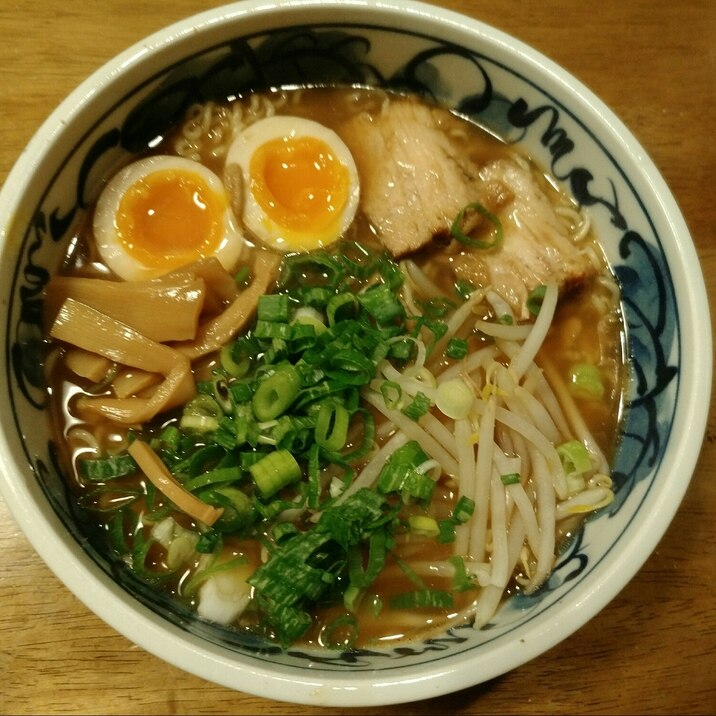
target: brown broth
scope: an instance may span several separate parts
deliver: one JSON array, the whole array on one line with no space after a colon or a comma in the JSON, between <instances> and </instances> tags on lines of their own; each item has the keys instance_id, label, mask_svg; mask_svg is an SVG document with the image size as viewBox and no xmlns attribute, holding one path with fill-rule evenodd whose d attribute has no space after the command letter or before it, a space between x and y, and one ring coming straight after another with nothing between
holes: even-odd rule
<instances>
[{"instance_id":1,"label":"brown broth","mask_svg":"<svg viewBox=\"0 0 716 716\"><path fill-rule=\"evenodd\" d=\"M608 280L593 281L561 302L540 359L548 361L565 381L573 364L587 361L599 366L607 389L602 401L576 399L584 420L604 452L611 458L615 448L625 378L623 346L624 331L616 291ZM409 579L393 561L365 595L356 615L361 628L358 642L353 641L352 626L327 626L347 614L342 606L320 607L305 642L320 645L390 645L401 639L417 638L430 631L440 631L474 598L474 592L459 593L451 609L429 609L408 617L385 609L377 617L375 604L387 605L392 595L415 588ZM93 486L86 486L78 476L77 463L86 447L85 436L77 431L83 429L92 434L104 452L126 444L128 429L104 419L87 420L72 408L76 395L91 390L89 383L76 379L56 352L48 362L52 423L69 484L82 504L95 507L106 506L107 501L124 499L121 491L132 488L147 491L143 479L127 478L115 484L101 505L89 497ZM356 111L379 107L386 95L365 90L323 89L287 94L288 99L277 111L311 118L338 131L345 117ZM510 155L513 151L493 136L446 112L444 118L446 131L467 133L470 156L478 162ZM92 247L90 220L80 230L61 272L73 275L103 276L107 274ZM399 537L394 553L409 562L417 557L421 562L444 561L452 554L451 546L407 534ZM454 278L448 257L440 247L422 253L416 260L447 294L453 291ZM242 556L253 564L260 564L260 542L228 539L224 548L224 559ZM349 238L376 248L376 239L368 220L360 213L349 231ZM220 139L199 149L201 160L216 171L220 171L222 159ZM191 569L166 582L162 588L193 605L196 597L179 595ZM445 480L441 481L442 508L448 514L456 499L455 486ZM107 531L106 512L93 510L89 530L99 535ZM160 571L167 557L163 548L153 548L147 560L147 569ZM159 496L150 506L144 497L131 505L135 513L163 509L166 501ZM450 578L427 573L424 583L431 588L450 590ZM156 152L172 152L181 135L178 129ZM176 421L176 412L162 416L150 430ZM237 628L255 628L250 610L241 619ZM485 340L477 335L467 335L474 350ZM173 515L188 527L193 527L192 521L174 511ZM128 531L123 538L130 544L133 537Z\"/></svg>"}]
</instances>

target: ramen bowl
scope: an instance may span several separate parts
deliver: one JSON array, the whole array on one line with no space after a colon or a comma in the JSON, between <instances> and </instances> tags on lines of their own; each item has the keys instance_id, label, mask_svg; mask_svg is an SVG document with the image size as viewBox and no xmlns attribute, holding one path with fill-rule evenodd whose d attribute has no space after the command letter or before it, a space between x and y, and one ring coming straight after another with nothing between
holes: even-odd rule
<instances>
[{"instance_id":1,"label":"ramen bowl","mask_svg":"<svg viewBox=\"0 0 716 716\"><path fill-rule=\"evenodd\" d=\"M231 688L271 698L322 706L365 706L412 701L441 695L489 680L533 659L577 630L605 606L638 571L664 534L687 488L703 437L711 375L711 338L702 317L709 313L698 261L682 216L660 175L631 134L593 94L554 63L518 41L476 21L428 5L397 0L255 2L247 0L187 19L150 37L103 66L60 105L38 131L11 172L0 194L2 300L5 307L0 459L2 496L32 545L69 590L111 626L144 649L188 672ZM588 521L560 555L549 581L536 594L512 596L482 630L460 625L432 638L379 649L319 651L301 647L281 648L202 620L141 584L88 541L63 475L47 416L47 395L42 368L41 293L102 180L130 156L157 142L195 100L221 99L259 88L333 83L364 85L419 94L447 105L521 148L552 173L588 212L622 289L630 378L619 445L613 467L615 500Z\"/></svg>"}]
</instances>

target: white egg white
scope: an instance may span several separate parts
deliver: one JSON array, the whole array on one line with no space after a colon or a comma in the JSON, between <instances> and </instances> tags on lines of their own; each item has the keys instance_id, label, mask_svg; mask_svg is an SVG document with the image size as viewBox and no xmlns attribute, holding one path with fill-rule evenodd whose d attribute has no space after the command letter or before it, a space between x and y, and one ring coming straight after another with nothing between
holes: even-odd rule
<instances>
[{"instance_id":1,"label":"white egg white","mask_svg":"<svg viewBox=\"0 0 716 716\"><path fill-rule=\"evenodd\" d=\"M328 245L342 236L352 222L358 207L360 192L359 177L354 160L347 146L334 131L315 121L293 116L280 115L266 118L251 124L234 139L227 153L226 166L240 166L243 183L243 209L242 220L245 228L265 244L282 252L304 252ZM346 204L329 228L322 230L311 229L304 231L284 226L262 208L252 190L252 179L250 171L250 163L256 151L268 142L279 139L299 139L304 137L320 140L329 147L334 157L344 166L348 173L348 191Z\"/></svg>"},{"instance_id":2,"label":"white egg white","mask_svg":"<svg viewBox=\"0 0 716 716\"><path fill-rule=\"evenodd\" d=\"M230 207L224 184L216 174L200 163L181 157L166 155L155 155L135 161L122 169L110 180L101 193L96 206L93 222L94 236L100 256L110 269L121 278L128 281L147 280L163 275L179 267L170 256L159 265L146 265L135 257L128 254L119 237L116 218L120 203L128 190L143 179L156 172L172 170L199 176L209 191L226 199L226 210L217 219L221 224L221 238L217 249L213 253L225 269L233 271L245 245L245 240ZM197 255L195 259L206 257Z\"/></svg>"}]
</instances>

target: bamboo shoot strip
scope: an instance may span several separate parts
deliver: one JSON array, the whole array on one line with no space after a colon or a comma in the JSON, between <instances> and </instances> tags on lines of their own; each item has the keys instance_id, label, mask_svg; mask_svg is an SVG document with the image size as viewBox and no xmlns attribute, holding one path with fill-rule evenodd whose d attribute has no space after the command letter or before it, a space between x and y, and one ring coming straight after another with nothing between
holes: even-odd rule
<instances>
[{"instance_id":1,"label":"bamboo shoot strip","mask_svg":"<svg viewBox=\"0 0 716 716\"><path fill-rule=\"evenodd\" d=\"M219 349L233 338L248 322L255 314L259 297L266 293L269 287L273 283L280 261L280 257L267 251L258 251L253 270L254 278L249 287L242 291L223 313L199 326L196 340L176 345L177 349L192 360L208 354Z\"/></svg>"},{"instance_id":2,"label":"bamboo shoot strip","mask_svg":"<svg viewBox=\"0 0 716 716\"><path fill-rule=\"evenodd\" d=\"M113 365L113 362L92 352L77 348L78 349L69 349L65 354L65 362L68 368L78 375L94 382L98 383L107 377Z\"/></svg>"},{"instance_id":3,"label":"bamboo shoot strip","mask_svg":"<svg viewBox=\"0 0 716 716\"><path fill-rule=\"evenodd\" d=\"M183 487L171 474L159 457L148 444L140 440L135 440L128 446L128 451L149 480L169 499L183 512L209 526L213 525L223 513L223 508L216 508L202 501Z\"/></svg>"},{"instance_id":4,"label":"bamboo shoot strip","mask_svg":"<svg viewBox=\"0 0 716 716\"><path fill-rule=\"evenodd\" d=\"M133 397L121 399L101 396L95 397L82 396L77 407L91 409L124 424L139 424L151 419L160 412L187 402L194 394L196 390L188 360L178 352L165 345L149 339L128 326L90 307L68 298L62 305L51 331L52 337L100 355L114 362L164 376L164 380L150 398Z\"/></svg>"},{"instance_id":5,"label":"bamboo shoot strip","mask_svg":"<svg viewBox=\"0 0 716 716\"><path fill-rule=\"evenodd\" d=\"M66 277L62 276L53 278L46 289L47 315L53 321L66 298L71 298L132 327L138 332L158 342L190 340L195 337L206 289L204 281L184 277L171 283L154 281L124 282L95 278Z\"/></svg>"}]
</instances>

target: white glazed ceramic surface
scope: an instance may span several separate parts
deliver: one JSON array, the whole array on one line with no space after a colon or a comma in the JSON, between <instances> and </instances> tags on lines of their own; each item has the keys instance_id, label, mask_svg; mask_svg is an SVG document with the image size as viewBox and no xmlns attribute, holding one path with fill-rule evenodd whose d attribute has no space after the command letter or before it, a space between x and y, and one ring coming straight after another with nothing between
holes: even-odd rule
<instances>
[{"instance_id":1,"label":"white glazed ceramic surface","mask_svg":"<svg viewBox=\"0 0 716 716\"><path fill-rule=\"evenodd\" d=\"M3 346L1 492L26 536L54 572L93 611L133 642L183 669L232 688L272 698L319 705L356 706L411 701L440 695L488 680L539 655L576 630L606 605L639 569L666 530L688 485L703 437L711 375L711 338L703 318L709 313L699 265L684 221L655 167L621 122L589 91L552 62L512 38L479 23L432 6L392 0L258 2L248 0L194 17L160 32L111 61L79 87L48 119L19 159L0 194L2 337ZM360 83L419 93L446 104L524 147L587 207L623 289L633 378L623 436L614 471L617 500L586 526L561 557L549 583L534 596L513 598L485 629L456 628L437 638L380 651L314 652L255 643L177 609L102 556L79 529L58 468L44 413L45 394L40 371L39 296L80 216L95 195L101 180L128 155L162 134L193 100L225 97L251 88L328 81Z\"/></svg>"}]
</instances>

